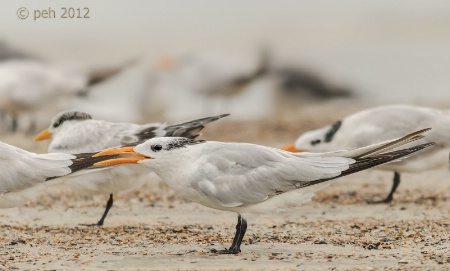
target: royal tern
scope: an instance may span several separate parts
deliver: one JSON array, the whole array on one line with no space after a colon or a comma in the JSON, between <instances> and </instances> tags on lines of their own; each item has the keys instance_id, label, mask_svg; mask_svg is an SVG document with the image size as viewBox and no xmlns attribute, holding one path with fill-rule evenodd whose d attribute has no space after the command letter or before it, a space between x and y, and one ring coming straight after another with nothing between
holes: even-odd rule
<instances>
[{"instance_id":1,"label":"royal tern","mask_svg":"<svg viewBox=\"0 0 450 271\"><path fill-rule=\"evenodd\" d=\"M64 111L56 115L52 120L48 129L43 131L35 137L36 141L53 138L47 151L50 153L54 152L71 154L93 152L109 148L136 143L151 138L164 136L168 137L177 136L192 138L198 137L204 125L229 115L227 114L199 119L184 123L175 125L168 125L156 123L141 125L130 123L115 123L92 119L92 116L86 113L75 111ZM125 168L112 168L77 178L70 178L65 182L73 189L84 194L109 194L109 198L106 205L105 210L101 218L96 225L102 226L106 216L113 204L113 194L123 190L127 190L134 187L141 185L149 179L147 175L152 173L146 169L139 170Z\"/></svg>"},{"instance_id":2,"label":"royal tern","mask_svg":"<svg viewBox=\"0 0 450 271\"><path fill-rule=\"evenodd\" d=\"M400 162L392 163L379 167L376 169L394 171L393 185L389 194L384 200L376 201L371 201L371 203L390 203L393 199L393 195L397 188L400 182L400 174L406 172L419 172L447 165L448 153L450 149L450 112L425 107L402 105L389 105L372 108L355 113L341 120L322 128L304 133L296 140L295 144L284 147L285 150L294 151L304 150L310 152L319 152L332 151L344 149L353 149L391 138L398 137L404 134L409 133L423 127L431 127L433 130L426 134L420 143L431 142L435 142L436 146L423 151L411 158Z\"/></svg>"},{"instance_id":3,"label":"royal tern","mask_svg":"<svg viewBox=\"0 0 450 271\"><path fill-rule=\"evenodd\" d=\"M126 164L139 164L152 170L158 175L173 189L186 198L211 208L239 213L235 236L230 248L219 253L234 254L240 252L240 246L247 227L243 214L269 212L284 209L289 206L308 202L317 190L322 189L328 181L398 159L432 145L433 143L416 145L408 149L393 151L391 149L421 138L426 129L397 140L381 143L351 151L341 151L329 153L292 153L281 150L248 143L231 143L199 141L185 138L168 138L164 137L152 139L138 145L106 150L95 155L97 157L107 155L128 155L132 157L107 160L97 163L102 166Z\"/></svg>"},{"instance_id":4,"label":"royal tern","mask_svg":"<svg viewBox=\"0 0 450 271\"><path fill-rule=\"evenodd\" d=\"M45 183L51 179L51 183L64 178L59 178L91 167L96 162L102 161L92 158L92 154L73 154L75 155L60 153L36 154L2 142L0 142L0 208L9 208L19 206L34 198L38 192L45 188Z\"/></svg>"}]
</instances>

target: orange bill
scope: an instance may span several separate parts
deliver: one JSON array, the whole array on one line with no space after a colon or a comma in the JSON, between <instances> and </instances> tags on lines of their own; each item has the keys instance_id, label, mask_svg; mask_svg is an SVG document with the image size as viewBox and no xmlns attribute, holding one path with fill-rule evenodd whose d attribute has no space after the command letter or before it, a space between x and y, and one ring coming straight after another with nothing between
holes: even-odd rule
<instances>
[{"instance_id":1,"label":"orange bill","mask_svg":"<svg viewBox=\"0 0 450 271\"><path fill-rule=\"evenodd\" d=\"M147 157L139 153L135 153L133 145L128 147L121 147L109 149L99 152L91 157L95 157L113 155L128 155L133 157L125 157L115 158L99 162L93 165L100 166L116 165L123 164L137 164L139 161L147 159L152 159L151 157Z\"/></svg>"},{"instance_id":2,"label":"orange bill","mask_svg":"<svg viewBox=\"0 0 450 271\"><path fill-rule=\"evenodd\" d=\"M52 138L52 133L50 132L46 129L47 130L44 130L37 135L34 139L34 141L40 141L50 139Z\"/></svg>"},{"instance_id":3,"label":"orange bill","mask_svg":"<svg viewBox=\"0 0 450 271\"><path fill-rule=\"evenodd\" d=\"M137 164L140 160L150 159L145 157L140 157L138 158L119 158L111 159L95 163L94 166L110 166L124 164Z\"/></svg>"},{"instance_id":4,"label":"orange bill","mask_svg":"<svg viewBox=\"0 0 450 271\"><path fill-rule=\"evenodd\" d=\"M289 144L291 145L287 145L281 148L283 150L291 152L303 152L306 150L300 149L295 148L295 145L293 144Z\"/></svg>"},{"instance_id":5,"label":"orange bill","mask_svg":"<svg viewBox=\"0 0 450 271\"><path fill-rule=\"evenodd\" d=\"M91 157L96 157L108 155L116 155L121 154L138 156L142 157L146 157L141 154L135 152L133 146L128 146L130 147L121 147L109 149L102 151L101 151Z\"/></svg>"}]
</instances>

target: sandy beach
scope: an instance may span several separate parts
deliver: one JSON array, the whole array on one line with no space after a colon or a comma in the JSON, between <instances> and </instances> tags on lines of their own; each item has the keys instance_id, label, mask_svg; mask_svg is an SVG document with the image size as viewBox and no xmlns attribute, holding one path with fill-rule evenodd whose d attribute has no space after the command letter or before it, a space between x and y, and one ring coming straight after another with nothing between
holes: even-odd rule
<instances>
[{"instance_id":1,"label":"sandy beach","mask_svg":"<svg viewBox=\"0 0 450 271\"><path fill-rule=\"evenodd\" d=\"M233 237L236 220L236 214L217 211L183 200L160 180L151 180L141 189L119 193L103 227L90 227L79 225L83 223L95 223L101 216L108 195L90 197L77 195L65 187L55 186L48 189L34 201L23 207L0 210L1 225L0 238L0 269L5 270L364 270L448 270L450 266L450 178L448 168L416 174L405 174L393 202L387 205L367 205L366 200L384 197L390 189L392 173L371 170L346 177L334 182L333 185L317 194L312 203L295 208L285 213L247 217L249 226L239 255L217 255L210 250L228 248ZM350 106L332 115L333 107L328 107L321 115L313 110L291 121L282 116L278 121L247 123L222 122L205 129L203 138L227 141L245 141L276 146L292 141L301 131L322 125L353 110ZM32 137L23 135L3 136L1 140L38 152L45 152L46 144L32 143Z\"/></svg>"}]
</instances>

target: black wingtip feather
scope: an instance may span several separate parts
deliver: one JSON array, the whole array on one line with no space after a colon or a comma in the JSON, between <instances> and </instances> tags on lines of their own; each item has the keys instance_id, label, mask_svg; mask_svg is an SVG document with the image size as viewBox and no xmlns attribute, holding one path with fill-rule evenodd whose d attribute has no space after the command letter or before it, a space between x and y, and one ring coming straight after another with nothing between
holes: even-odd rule
<instances>
[{"instance_id":1,"label":"black wingtip feather","mask_svg":"<svg viewBox=\"0 0 450 271\"><path fill-rule=\"evenodd\" d=\"M120 155L108 155L96 157L91 157L97 153L80 153L82 154L77 154L73 155L77 158L73 159L72 158L73 164L69 166L67 166L71 169L71 173L73 173L81 170L86 169L93 167L96 163L111 159L114 159L120 157ZM51 177L47 179L48 180L46 181L54 179L59 177Z\"/></svg>"},{"instance_id":2,"label":"black wingtip feather","mask_svg":"<svg viewBox=\"0 0 450 271\"><path fill-rule=\"evenodd\" d=\"M198 119L183 123L174 125L170 125L165 128L165 135L163 136L170 137L184 137L188 138L193 139L197 138L200 134L200 133L204 128L207 123L213 122L230 115L231 114L222 114L220 115ZM150 126L152 127L145 128L134 134L138 138L136 142L130 143L135 146L137 142L144 142L146 140L156 137L156 131L159 127Z\"/></svg>"},{"instance_id":3,"label":"black wingtip feather","mask_svg":"<svg viewBox=\"0 0 450 271\"><path fill-rule=\"evenodd\" d=\"M225 117L229 116L231 114L220 114L222 115L213 116L195 120L175 125L171 125L166 128L166 136L177 137L184 137L193 139L199 136L201 131L202 131L206 124L213 122Z\"/></svg>"}]
</instances>

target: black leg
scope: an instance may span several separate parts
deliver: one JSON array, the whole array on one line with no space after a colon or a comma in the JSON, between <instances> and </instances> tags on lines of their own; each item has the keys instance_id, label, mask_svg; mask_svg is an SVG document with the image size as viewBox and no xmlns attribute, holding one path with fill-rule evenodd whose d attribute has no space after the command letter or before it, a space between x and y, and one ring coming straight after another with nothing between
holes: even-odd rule
<instances>
[{"instance_id":1,"label":"black leg","mask_svg":"<svg viewBox=\"0 0 450 271\"><path fill-rule=\"evenodd\" d=\"M231 247L228 249L217 251L217 253L222 254L237 254L241 252L240 247L242 241L246 231L247 227L247 221L239 214L238 218L238 222L236 226L236 231Z\"/></svg>"},{"instance_id":2,"label":"black leg","mask_svg":"<svg viewBox=\"0 0 450 271\"><path fill-rule=\"evenodd\" d=\"M393 199L393 195L395 192L400 183L400 175L398 172L394 172L394 174L393 185L389 194L384 200L377 201L373 201L367 202L373 204L386 203L390 203Z\"/></svg>"},{"instance_id":3,"label":"black leg","mask_svg":"<svg viewBox=\"0 0 450 271\"><path fill-rule=\"evenodd\" d=\"M98 226L102 226L107 215L109 211L113 205L113 194L110 194L110 196L107 202L104 213L101 218L98 222L97 224Z\"/></svg>"},{"instance_id":4,"label":"black leg","mask_svg":"<svg viewBox=\"0 0 450 271\"><path fill-rule=\"evenodd\" d=\"M234 237L230 248L234 248L236 245L238 241L239 237L239 233L241 229L242 223L242 219L241 215L238 215L238 222L237 222L235 235Z\"/></svg>"},{"instance_id":5,"label":"black leg","mask_svg":"<svg viewBox=\"0 0 450 271\"><path fill-rule=\"evenodd\" d=\"M109 211L113 205L113 194L110 194L110 196L105 207L105 210L100 220L95 224L82 224L80 225L87 226L103 226L104 222L105 219Z\"/></svg>"}]
</instances>

